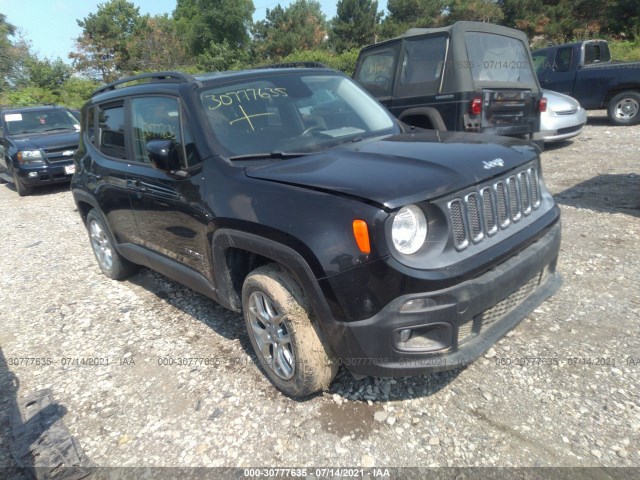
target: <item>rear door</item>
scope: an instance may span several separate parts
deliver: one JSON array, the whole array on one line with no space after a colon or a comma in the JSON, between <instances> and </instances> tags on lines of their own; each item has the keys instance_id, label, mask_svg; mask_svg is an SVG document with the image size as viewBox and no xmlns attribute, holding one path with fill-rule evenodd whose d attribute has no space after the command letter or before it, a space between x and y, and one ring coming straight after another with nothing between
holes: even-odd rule
<instances>
[{"instance_id":1,"label":"rear door","mask_svg":"<svg viewBox=\"0 0 640 480\"><path fill-rule=\"evenodd\" d=\"M468 30L465 34L465 42L475 90L482 100L482 109L481 128L483 132L506 135L515 135L532 134L539 130L540 118L538 103L541 96L540 88L533 69L528 48L520 39L505 35Z\"/></svg>"},{"instance_id":2,"label":"rear door","mask_svg":"<svg viewBox=\"0 0 640 480\"><path fill-rule=\"evenodd\" d=\"M127 180L133 210L139 233L139 243L155 255L150 256L152 263L174 261L192 268L210 280L210 272L205 231L207 216L201 205L204 192L204 184L201 172L201 163L186 122L178 98L166 96L146 96L131 98L131 114L134 160L131 164ZM147 143L152 140L167 140L172 142L176 160L175 171L164 171L153 165L147 150Z\"/></svg>"},{"instance_id":3,"label":"rear door","mask_svg":"<svg viewBox=\"0 0 640 480\"><path fill-rule=\"evenodd\" d=\"M138 232L131 208L126 180L129 167L128 141L125 100L119 100L91 107L87 111L86 126L84 133L85 155L80 159L81 171L86 177L86 186L91 191L107 221L117 244L134 243Z\"/></svg>"}]
</instances>

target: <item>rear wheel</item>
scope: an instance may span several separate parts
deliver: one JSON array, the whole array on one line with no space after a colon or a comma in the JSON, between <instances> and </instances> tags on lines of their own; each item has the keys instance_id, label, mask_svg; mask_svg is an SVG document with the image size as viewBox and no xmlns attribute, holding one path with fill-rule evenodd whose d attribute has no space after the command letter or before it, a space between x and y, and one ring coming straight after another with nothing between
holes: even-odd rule
<instances>
[{"instance_id":1,"label":"rear wheel","mask_svg":"<svg viewBox=\"0 0 640 480\"><path fill-rule=\"evenodd\" d=\"M113 246L112 240L100 216L95 210L91 210L87 216L87 228L92 249L99 266L103 273L108 277L115 280L120 280L129 277L137 271L138 266L130 262L120 255Z\"/></svg>"},{"instance_id":2,"label":"rear wheel","mask_svg":"<svg viewBox=\"0 0 640 480\"><path fill-rule=\"evenodd\" d=\"M635 125L640 123L640 93L629 91L617 95L610 100L608 107L608 117L611 123L622 126L629 125Z\"/></svg>"},{"instance_id":3,"label":"rear wheel","mask_svg":"<svg viewBox=\"0 0 640 480\"><path fill-rule=\"evenodd\" d=\"M338 369L338 365L327 343L323 340L318 326L314 324L312 312L300 287L290 274L277 265L268 265L254 270L245 280L242 292L243 313L248 334L262 370L273 384L284 393L293 397L304 397L329 387Z\"/></svg>"}]
</instances>

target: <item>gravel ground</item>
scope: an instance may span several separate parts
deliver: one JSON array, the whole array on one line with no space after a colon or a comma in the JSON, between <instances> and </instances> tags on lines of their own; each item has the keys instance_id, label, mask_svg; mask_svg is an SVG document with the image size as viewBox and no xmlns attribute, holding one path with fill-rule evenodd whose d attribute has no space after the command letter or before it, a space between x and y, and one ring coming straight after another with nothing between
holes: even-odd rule
<instances>
[{"instance_id":1,"label":"gravel ground","mask_svg":"<svg viewBox=\"0 0 640 480\"><path fill-rule=\"evenodd\" d=\"M0 186L1 291L0 350L0 467L16 470L9 451L9 409L15 399L47 387L66 411L64 422L94 464L102 466L241 467L258 466L564 466L640 466L640 288L640 127L612 127L601 112L594 112L582 136L549 149L543 155L544 178L563 211L563 242L559 267L565 285L482 358L462 370L418 378L356 380L341 370L330 391L304 401L294 401L275 391L255 366L241 316L227 311L207 299L147 269L125 282L111 281L100 273L67 186L48 188L21 199L9 185ZM174 358L208 359L209 365L166 365ZM98 365L81 365L84 358L98 358Z\"/></svg>"}]
</instances>

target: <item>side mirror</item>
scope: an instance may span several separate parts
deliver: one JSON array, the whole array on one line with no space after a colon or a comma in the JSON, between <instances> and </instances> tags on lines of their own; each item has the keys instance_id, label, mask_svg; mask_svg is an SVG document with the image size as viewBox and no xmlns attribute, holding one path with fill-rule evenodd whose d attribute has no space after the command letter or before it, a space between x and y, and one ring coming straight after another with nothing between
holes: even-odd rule
<instances>
[{"instance_id":1,"label":"side mirror","mask_svg":"<svg viewBox=\"0 0 640 480\"><path fill-rule=\"evenodd\" d=\"M171 140L151 140L146 145L147 153L152 164L157 169L169 172L174 171L179 169L179 161L177 152L175 146L175 142Z\"/></svg>"}]
</instances>

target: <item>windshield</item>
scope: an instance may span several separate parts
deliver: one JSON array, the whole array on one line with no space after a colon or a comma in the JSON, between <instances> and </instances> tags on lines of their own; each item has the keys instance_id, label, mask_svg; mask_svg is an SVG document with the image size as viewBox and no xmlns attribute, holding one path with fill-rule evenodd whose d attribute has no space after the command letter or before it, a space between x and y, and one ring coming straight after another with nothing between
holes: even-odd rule
<instances>
[{"instance_id":1,"label":"windshield","mask_svg":"<svg viewBox=\"0 0 640 480\"><path fill-rule=\"evenodd\" d=\"M15 113L4 113L4 120L8 134L19 134L40 133L59 130L80 130L80 126L78 120L69 112L65 110L53 109L46 110L32 110Z\"/></svg>"},{"instance_id":2,"label":"windshield","mask_svg":"<svg viewBox=\"0 0 640 480\"><path fill-rule=\"evenodd\" d=\"M536 85L536 83L527 48L520 40L511 37L495 34L480 32L465 32L465 41L474 82L478 83L489 82L522 83L528 85Z\"/></svg>"},{"instance_id":3,"label":"windshield","mask_svg":"<svg viewBox=\"0 0 640 480\"><path fill-rule=\"evenodd\" d=\"M280 75L267 75L202 91L200 98L212 132L221 144L229 151L231 156L294 152L303 154L320 151L335 145L369 136L393 133L397 127L393 117L379 104L349 79L341 75L312 73L294 73L288 72Z\"/></svg>"}]
</instances>

